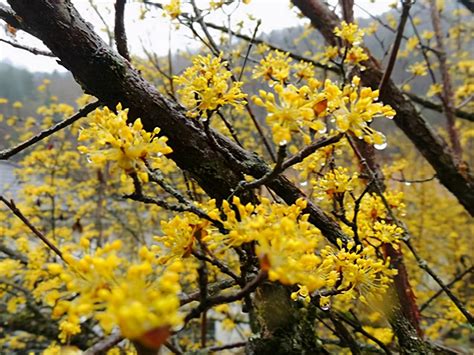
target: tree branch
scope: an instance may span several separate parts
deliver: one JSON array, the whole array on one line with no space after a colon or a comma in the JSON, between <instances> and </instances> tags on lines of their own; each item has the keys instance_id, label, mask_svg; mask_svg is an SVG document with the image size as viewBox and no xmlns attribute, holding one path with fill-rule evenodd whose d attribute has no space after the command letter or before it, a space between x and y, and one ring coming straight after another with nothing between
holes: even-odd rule
<instances>
[{"instance_id":1,"label":"tree branch","mask_svg":"<svg viewBox=\"0 0 474 355\"><path fill-rule=\"evenodd\" d=\"M31 223L23 214L17 207L13 201L14 200L8 201L4 197L0 195L0 201L4 203L28 228L50 249L62 260L66 262L63 257L62 253L52 242L47 239L47 237L34 226Z\"/></svg>"},{"instance_id":2,"label":"tree branch","mask_svg":"<svg viewBox=\"0 0 474 355\"><path fill-rule=\"evenodd\" d=\"M127 39L125 29L124 20L124 16L126 0L116 0L115 5L115 17L114 36L118 52L126 59L130 62L130 57L127 46Z\"/></svg>"},{"instance_id":3,"label":"tree branch","mask_svg":"<svg viewBox=\"0 0 474 355\"><path fill-rule=\"evenodd\" d=\"M393 70L395 65L397 56L401 43L404 30L409 14L412 4L412 0L402 0L402 12L399 23L395 39L392 48L389 60L381 81L379 87L380 94L382 93L387 83L390 79Z\"/></svg>"},{"instance_id":4,"label":"tree branch","mask_svg":"<svg viewBox=\"0 0 474 355\"><path fill-rule=\"evenodd\" d=\"M3 42L12 46L13 47L20 49L25 50L35 55L41 55L51 57L55 57L55 55L50 52L20 44L16 42L0 38L0 42Z\"/></svg>"},{"instance_id":5,"label":"tree branch","mask_svg":"<svg viewBox=\"0 0 474 355\"><path fill-rule=\"evenodd\" d=\"M0 160L5 160L17 154L25 149L49 136L58 131L72 124L82 117L86 116L97 108L101 105L99 101L96 101L85 106L74 115L66 119L47 129L42 131L29 139L11 148L1 151L0 152Z\"/></svg>"}]
</instances>

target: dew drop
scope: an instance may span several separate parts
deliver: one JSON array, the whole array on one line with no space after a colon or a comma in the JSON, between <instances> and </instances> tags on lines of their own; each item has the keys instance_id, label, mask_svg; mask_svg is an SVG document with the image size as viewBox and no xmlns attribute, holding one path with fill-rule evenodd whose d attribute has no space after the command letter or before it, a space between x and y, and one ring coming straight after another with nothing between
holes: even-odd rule
<instances>
[{"instance_id":1,"label":"dew drop","mask_svg":"<svg viewBox=\"0 0 474 355\"><path fill-rule=\"evenodd\" d=\"M391 116L386 116L386 118L391 119L395 118L394 117L393 115L389 115Z\"/></svg>"},{"instance_id":2,"label":"dew drop","mask_svg":"<svg viewBox=\"0 0 474 355\"><path fill-rule=\"evenodd\" d=\"M287 144L288 142L285 140L281 140L279 143L280 146L283 146Z\"/></svg>"},{"instance_id":3,"label":"dew drop","mask_svg":"<svg viewBox=\"0 0 474 355\"><path fill-rule=\"evenodd\" d=\"M327 128L325 127L321 128L323 129L318 130L318 133L323 134L325 134L327 132Z\"/></svg>"},{"instance_id":4,"label":"dew drop","mask_svg":"<svg viewBox=\"0 0 474 355\"><path fill-rule=\"evenodd\" d=\"M92 163L92 161L89 155L88 156L87 154L86 159L88 163Z\"/></svg>"},{"instance_id":5,"label":"dew drop","mask_svg":"<svg viewBox=\"0 0 474 355\"><path fill-rule=\"evenodd\" d=\"M330 299L328 300L323 301L325 302L320 301L320 306L321 310L326 311L328 311L329 310L331 306L331 302Z\"/></svg>"},{"instance_id":6,"label":"dew drop","mask_svg":"<svg viewBox=\"0 0 474 355\"><path fill-rule=\"evenodd\" d=\"M387 147L387 143L385 142L381 144L374 144L374 148L378 150L382 150L386 148Z\"/></svg>"},{"instance_id":7,"label":"dew drop","mask_svg":"<svg viewBox=\"0 0 474 355\"><path fill-rule=\"evenodd\" d=\"M306 181L304 181L300 183L300 186L304 186L303 187L308 185L308 182Z\"/></svg>"},{"instance_id":8,"label":"dew drop","mask_svg":"<svg viewBox=\"0 0 474 355\"><path fill-rule=\"evenodd\" d=\"M160 152L158 152L157 155L158 157L162 157L160 156L164 155Z\"/></svg>"},{"instance_id":9,"label":"dew drop","mask_svg":"<svg viewBox=\"0 0 474 355\"><path fill-rule=\"evenodd\" d=\"M411 186L411 182L406 181L405 184L407 186Z\"/></svg>"}]
</instances>

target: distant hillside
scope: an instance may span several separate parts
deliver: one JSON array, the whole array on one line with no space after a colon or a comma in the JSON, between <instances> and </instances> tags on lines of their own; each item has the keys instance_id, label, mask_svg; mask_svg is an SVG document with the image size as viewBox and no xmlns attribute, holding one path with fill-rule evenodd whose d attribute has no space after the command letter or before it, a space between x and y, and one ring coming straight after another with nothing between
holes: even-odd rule
<instances>
[{"instance_id":1,"label":"distant hillside","mask_svg":"<svg viewBox=\"0 0 474 355\"><path fill-rule=\"evenodd\" d=\"M23 68L19 68L8 62L0 62L0 98L7 98L10 102L21 101L24 103L26 110L29 106L39 105L40 96L36 88L41 84L44 79L50 80L49 93L58 97L60 102L74 103L74 101L82 92L80 88L75 82L71 74L55 72L51 73L31 72Z\"/></svg>"}]
</instances>

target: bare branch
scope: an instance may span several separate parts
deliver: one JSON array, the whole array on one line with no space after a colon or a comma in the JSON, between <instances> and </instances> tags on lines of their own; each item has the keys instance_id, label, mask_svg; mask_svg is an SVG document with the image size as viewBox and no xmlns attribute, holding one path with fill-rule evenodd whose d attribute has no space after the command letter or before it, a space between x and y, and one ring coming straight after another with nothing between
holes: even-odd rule
<instances>
[{"instance_id":1,"label":"bare branch","mask_svg":"<svg viewBox=\"0 0 474 355\"><path fill-rule=\"evenodd\" d=\"M47 237L34 226L32 224L23 214L17 207L13 201L14 200L9 201L0 195L0 201L4 203L27 227L45 244L62 260L66 262L63 257L62 253L52 242L47 239Z\"/></svg>"},{"instance_id":2,"label":"bare branch","mask_svg":"<svg viewBox=\"0 0 474 355\"><path fill-rule=\"evenodd\" d=\"M0 42L3 42L12 46L19 49L25 50L35 55L41 55L51 57L56 57L53 53L32 47L20 44L16 42L0 38Z\"/></svg>"},{"instance_id":3,"label":"bare branch","mask_svg":"<svg viewBox=\"0 0 474 355\"><path fill-rule=\"evenodd\" d=\"M421 97L412 93L408 92L405 91L404 94L410 98L413 101L418 104L419 104L424 107L438 112L443 112L443 106L427 99ZM471 122L474 122L474 113L465 111L456 108L455 112L456 116Z\"/></svg>"},{"instance_id":4,"label":"bare branch","mask_svg":"<svg viewBox=\"0 0 474 355\"><path fill-rule=\"evenodd\" d=\"M126 59L130 61L130 57L127 46L127 40L124 22L124 16L126 0L116 0L115 5L115 17L114 36L118 52Z\"/></svg>"},{"instance_id":5,"label":"bare branch","mask_svg":"<svg viewBox=\"0 0 474 355\"><path fill-rule=\"evenodd\" d=\"M447 288L451 288L454 284L461 280L467 275L473 272L474 272L474 266L471 266L471 267L465 270L455 277L452 281L447 284L446 285ZM421 312L427 308L432 302L444 292L445 291L441 288L423 304L422 304L420 308L420 312Z\"/></svg>"},{"instance_id":6,"label":"bare branch","mask_svg":"<svg viewBox=\"0 0 474 355\"><path fill-rule=\"evenodd\" d=\"M102 354L106 352L113 347L122 341L125 338L119 333L114 333L109 336L103 339L95 344L89 348L85 350L84 355L97 355Z\"/></svg>"},{"instance_id":7,"label":"bare branch","mask_svg":"<svg viewBox=\"0 0 474 355\"><path fill-rule=\"evenodd\" d=\"M14 147L1 151L0 152L0 160L6 160L34 144L40 141L58 131L70 125L79 119L85 116L97 108L101 105L99 101L96 101L85 106L75 114L72 116L41 132L27 140L21 143Z\"/></svg>"},{"instance_id":8,"label":"bare branch","mask_svg":"<svg viewBox=\"0 0 474 355\"><path fill-rule=\"evenodd\" d=\"M393 44L388 64L385 71L379 86L379 91L382 93L387 83L390 79L393 70L395 65L397 56L400 46L404 30L412 4L412 0L402 0L402 12L399 23L396 36Z\"/></svg>"},{"instance_id":9,"label":"bare branch","mask_svg":"<svg viewBox=\"0 0 474 355\"><path fill-rule=\"evenodd\" d=\"M431 18L437 44L438 53L436 53L439 61L443 86L442 84L442 104L447 120L447 129L454 154L456 159L461 163L462 157L462 150L459 138L459 134L455 125L455 115L454 94L452 86L452 81L449 72L446 50L444 44L442 32L440 15L435 0L430 0L429 2L431 13Z\"/></svg>"}]
</instances>

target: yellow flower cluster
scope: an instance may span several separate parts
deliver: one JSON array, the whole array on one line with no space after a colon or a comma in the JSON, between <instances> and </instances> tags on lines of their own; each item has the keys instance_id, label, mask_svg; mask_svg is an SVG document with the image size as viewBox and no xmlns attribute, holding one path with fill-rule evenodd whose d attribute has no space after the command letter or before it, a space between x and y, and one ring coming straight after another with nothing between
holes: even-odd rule
<instances>
[{"instance_id":1,"label":"yellow flower cluster","mask_svg":"<svg viewBox=\"0 0 474 355\"><path fill-rule=\"evenodd\" d=\"M272 51L265 57L260 61L260 65L254 70L253 78L256 79L261 77L267 81L276 81L280 83L285 83L289 80L291 68L291 60L289 57L289 53L283 52L276 50L277 51Z\"/></svg>"},{"instance_id":2,"label":"yellow flower cluster","mask_svg":"<svg viewBox=\"0 0 474 355\"><path fill-rule=\"evenodd\" d=\"M163 6L164 14L166 16L168 16L172 19L176 19L181 13L181 0L170 0L169 3L168 3Z\"/></svg>"},{"instance_id":3,"label":"yellow flower cluster","mask_svg":"<svg viewBox=\"0 0 474 355\"><path fill-rule=\"evenodd\" d=\"M354 65L360 65L361 62L365 61L369 58L364 49L360 46L364 32L363 30L359 29L358 25L354 23L348 24L343 21L340 27L335 27L334 33L344 41L344 45L342 48L337 46L327 46L324 53L322 55L322 62L329 62L334 60L339 57L346 63Z\"/></svg>"},{"instance_id":4,"label":"yellow flower cluster","mask_svg":"<svg viewBox=\"0 0 474 355\"><path fill-rule=\"evenodd\" d=\"M332 170L327 173L321 178L317 180L312 178L311 184L314 188L314 193L318 199L324 199L326 196L330 199L339 199L343 197L345 193L353 190L358 181L358 173L351 174L353 175L348 174L348 169L343 167L337 167L336 169Z\"/></svg>"},{"instance_id":5,"label":"yellow flower cluster","mask_svg":"<svg viewBox=\"0 0 474 355\"><path fill-rule=\"evenodd\" d=\"M152 133L145 131L140 119L135 120L134 124L128 124L128 109L123 110L119 103L116 114L106 107L102 109L98 109L93 113L89 115L90 122L88 127L81 130L79 136L79 141L90 141L89 146L79 146L79 151L86 154L92 163L100 167L104 166L106 162L111 162L113 170L119 169L124 173L123 177L132 173L138 173L140 177L143 181L147 181L148 176L144 171L145 159L153 166L161 161L163 155L171 153L172 149L166 144L167 138L163 136L158 137L160 129L156 127Z\"/></svg>"},{"instance_id":6,"label":"yellow flower cluster","mask_svg":"<svg viewBox=\"0 0 474 355\"><path fill-rule=\"evenodd\" d=\"M398 272L394 269L390 269L390 264L389 260L384 261L376 258L373 254L372 250L368 248L363 248L360 246L354 247L354 243L349 243L346 247L332 254L322 255L326 258L332 258L342 276L339 282L338 290L343 290L342 294L346 297L355 297L363 303L368 303L371 299L376 299L380 300L382 296L386 291L393 278Z\"/></svg>"},{"instance_id":7,"label":"yellow flower cluster","mask_svg":"<svg viewBox=\"0 0 474 355\"><path fill-rule=\"evenodd\" d=\"M226 62L222 60L222 54L218 57L213 59L211 55L204 57L199 55L193 58L192 66L186 69L182 75L174 77L175 82L180 86L177 92L183 105L188 109L187 114L190 117L198 117L207 118L216 110L226 105L231 105L240 110L246 103L244 99L248 96L241 91L242 82L230 82L232 75L230 71L226 69Z\"/></svg>"},{"instance_id":8,"label":"yellow flower cluster","mask_svg":"<svg viewBox=\"0 0 474 355\"><path fill-rule=\"evenodd\" d=\"M408 72L412 73L415 76L426 76L428 72L427 73L427 68L425 64L421 62L418 62L413 64L408 67Z\"/></svg>"},{"instance_id":9,"label":"yellow flower cluster","mask_svg":"<svg viewBox=\"0 0 474 355\"><path fill-rule=\"evenodd\" d=\"M293 85L284 86L278 84L273 88L278 96L278 103L274 94L259 90L260 97L253 96L254 103L259 106L265 107L267 114L267 121L272 128L274 143L281 145L285 144L291 140L292 133L300 131L304 128L309 128L322 133L326 133L326 125L320 120L318 120L319 115L324 113L325 103L325 99L324 95L314 95L309 86L303 86L298 88ZM324 106L318 111L318 105Z\"/></svg>"},{"instance_id":10,"label":"yellow flower cluster","mask_svg":"<svg viewBox=\"0 0 474 355\"><path fill-rule=\"evenodd\" d=\"M391 106L376 102L380 91L365 87L360 88L360 78L354 75L351 85L345 85L342 91L335 85L329 82L324 87L331 105L334 109L333 113L337 129L341 132L352 131L359 139L363 139L369 144L374 144L375 148L384 149L386 145L386 140L383 134L373 129L368 125L374 118L383 116L389 118L393 118L396 113Z\"/></svg>"},{"instance_id":11,"label":"yellow flower cluster","mask_svg":"<svg viewBox=\"0 0 474 355\"><path fill-rule=\"evenodd\" d=\"M182 265L178 262L171 264L165 269L157 264L154 254L143 246L139 253L140 259L135 262L128 261L128 257L122 257L117 254L123 245L119 240L97 249L93 255L86 255L80 259L76 259L70 254L65 254L66 266L56 263L48 264L47 268L53 280L60 280L60 284L66 284L66 289L52 288L45 296L53 306L53 317L61 318L60 327L61 332L60 339L65 343L70 336L80 332L81 319L93 317L98 321L104 332L109 333L117 326L123 335L130 339L139 339L148 332L164 328L170 328L181 323L181 317L178 312L180 303L178 297L180 290L178 273L182 270Z\"/></svg>"},{"instance_id":12,"label":"yellow flower cluster","mask_svg":"<svg viewBox=\"0 0 474 355\"><path fill-rule=\"evenodd\" d=\"M358 25L354 23L349 23L349 24L344 21L341 22L341 27L336 27L334 30L335 35L339 37L343 40L352 45L356 45L360 43L364 34L363 30L359 29Z\"/></svg>"},{"instance_id":13,"label":"yellow flower cluster","mask_svg":"<svg viewBox=\"0 0 474 355\"><path fill-rule=\"evenodd\" d=\"M392 118L396 113L390 106L375 102L378 98L379 92L368 88L360 88L360 78L355 76L350 84L344 86L342 90L335 84L328 79L325 81L323 89L319 91L321 83L314 79L308 80L308 85L304 85L298 88L293 85L284 86L280 84L275 85L274 89L278 97L278 101L273 93L260 90L260 97L254 96L253 100L255 104L267 108L267 121L272 128L274 141L278 144L285 144L290 141L294 132L309 133L308 128L321 134L327 131L326 125L319 118L332 114L337 130L341 132L351 131L359 138L370 144L374 144L376 148L383 149L386 145L385 136L367 125L375 118L382 116Z\"/></svg>"},{"instance_id":14,"label":"yellow flower cluster","mask_svg":"<svg viewBox=\"0 0 474 355\"><path fill-rule=\"evenodd\" d=\"M324 244L324 239L319 230L308 221L309 216L302 213L306 206L306 200L300 199L290 206L271 202L263 198L259 205L243 204L234 196L232 204L223 201L221 213L226 216L220 219L228 233L222 234L207 222L198 224L196 220L188 220L184 218L175 219L162 225L166 236L156 238L174 255L185 258L192 251L198 237L208 246L215 245L210 249L237 247L247 243L255 242L255 252L260 261L261 269L268 272L269 281L277 281L286 285L300 285L300 292L293 298L297 298L306 292L305 298L314 292L327 290L343 296L348 299L359 298L365 303L368 298L382 296L395 272L389 269L387 261L379 260L370 249L359 246L355 248L353 243L349 243L346 248L335 249ZM211 214L213 218L221 218L215 209ZM381 226L380 233L386 232Z\"/></svg>"}]
</instances>

